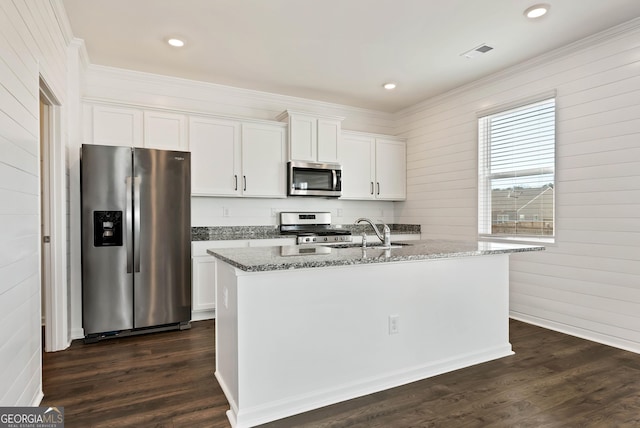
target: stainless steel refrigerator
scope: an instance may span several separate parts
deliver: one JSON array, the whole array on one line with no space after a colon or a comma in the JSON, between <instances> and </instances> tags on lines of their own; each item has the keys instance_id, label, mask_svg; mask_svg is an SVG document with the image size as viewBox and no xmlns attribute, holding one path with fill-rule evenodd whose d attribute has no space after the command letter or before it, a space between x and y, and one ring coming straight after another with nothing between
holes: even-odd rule
<instances>
[{"instance_id":1,"label":"stainless steel refrigerator","mask_svg":"<svg viewBox=\"0 0 640 428\"><path fill-rule=\"evenodd\" d=\"M185 152L93 145L82 145L81 152L82 271L83 327L86 342L110 337L177 328L189 328L191 315L190 153Z\"/></svg>"}]
</instances>

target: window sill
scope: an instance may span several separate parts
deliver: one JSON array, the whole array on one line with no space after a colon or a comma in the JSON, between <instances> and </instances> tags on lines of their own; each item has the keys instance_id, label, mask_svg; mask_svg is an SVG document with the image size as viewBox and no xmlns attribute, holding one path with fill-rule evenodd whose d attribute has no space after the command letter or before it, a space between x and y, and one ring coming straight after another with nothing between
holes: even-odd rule
<instances>
[{"instance_id":1,"label":"window sill","mask_svg":"<svg viewBox=\"0 0 640 428\"><path fill-rule=\"evenodd\" d=\"M494 242L500 242L504 243L507 242L512 243L525 244L555 246L555 237L516 237L502 236L480 235L478 239L481 241Z\"/></svg>"}]
</instances>

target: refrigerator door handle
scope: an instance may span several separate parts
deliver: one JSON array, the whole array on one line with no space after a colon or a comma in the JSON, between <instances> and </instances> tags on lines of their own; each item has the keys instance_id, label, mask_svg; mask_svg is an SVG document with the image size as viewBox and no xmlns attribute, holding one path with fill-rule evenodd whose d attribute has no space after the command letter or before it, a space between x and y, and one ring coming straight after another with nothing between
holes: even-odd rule
<instances>
[{"instance_id":1,"label":"refrigerator door handle","mask_svg":"<svg viewBox=\"0 0 640 428\"><path fill-rule=\"evenodd\" d=\"M133 212L132 205L132 177L127 175L126 180L126 203L125 220L126 242L126 248L127 256L126 254L127 264L127 274L132 273L133 249L133 239L132 235L133 229L133 223L132 216Z\"/></svg>"},{"instance_id":2,"label":"refrigerator door handle","mask_svg":"<svg viewBox=\"0 0 640 428\"><path fill-rule=\"evenodd\" d=\"M139 245L140 241L140 189L141 177L137 176L133 178L133 218L134 224L133 230L134 268L135 273L140 273L140 249L141 245Z\"/></svg>"}]
</instances>

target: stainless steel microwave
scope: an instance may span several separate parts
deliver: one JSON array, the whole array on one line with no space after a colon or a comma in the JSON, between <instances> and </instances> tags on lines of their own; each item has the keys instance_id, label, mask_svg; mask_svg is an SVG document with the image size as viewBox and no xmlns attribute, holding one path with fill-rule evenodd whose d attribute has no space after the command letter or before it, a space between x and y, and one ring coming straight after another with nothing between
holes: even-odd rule
<instances>
[{"instance_id":1,"label":"stainless steel microwave","mask_svg":"<svg viewBox=\"0 0 640 428\"><path fill-rule=\"evenodd\" d=\"M308 196L331 197L337 197L341 196L342 181L342 170L341 165L333 163L321 163L294 161L288 162L288 196Z\"/></svg>"}]
</instances>

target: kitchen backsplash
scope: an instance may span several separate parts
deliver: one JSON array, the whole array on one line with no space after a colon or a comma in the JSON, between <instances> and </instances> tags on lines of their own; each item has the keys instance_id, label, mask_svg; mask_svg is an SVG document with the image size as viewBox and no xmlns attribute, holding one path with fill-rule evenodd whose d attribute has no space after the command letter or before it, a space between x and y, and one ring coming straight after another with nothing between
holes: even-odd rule
<instances>
[{"instance_id":1,"label":"kitchen backsplash","mask_svg":"<svg viewBox=\"0 0 640 428\"><path fill-rule=\"evenodd\" d=\"M277 226L279 222L279 211L327 211L332 213L332 224L349 224L361 217L369 218L377 223L381 222L390 223L395 223L394 203L385 201L355 201L335 199L315 198L298 198L292 197L284 199L230 198L192 197L192 227L231 226Z\"/></svg>"}]
</instances>

